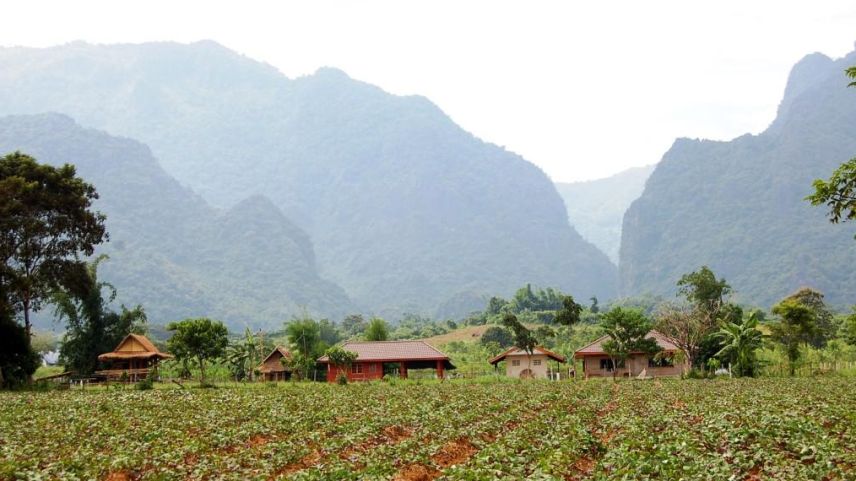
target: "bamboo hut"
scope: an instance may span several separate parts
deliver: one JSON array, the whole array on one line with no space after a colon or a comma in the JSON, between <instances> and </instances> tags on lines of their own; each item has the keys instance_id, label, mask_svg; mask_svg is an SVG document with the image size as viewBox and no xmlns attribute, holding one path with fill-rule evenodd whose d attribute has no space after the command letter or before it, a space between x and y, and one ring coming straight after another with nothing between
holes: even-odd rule
<instances>
[{"instance_id":1,"label":"bamboo hut","mask_svg":"<svg viewBox=\"0 0 856 481\"><path fill-rule=\"evenodd\" d=\"M119 344L114 351L99 355L97 360L110 364L109 368L104 370L96 371L96 375L112 380L120 379L126 374L128 381L135 381L156 375L158 363L164 359L172 359L172 355L162 352L145 336L134 334L128 334Z\"/></svg>"},{"instance_id":2,"label":"bamboo hut","mask_svg":"<svg viewBox=\"0 0 856 481\"><path fill-rule=\"evenodd\" d=\"M283 364L282 359L290 359L291 355L287 349L281 346L277 346L262 362L258 367L258 371L262 376L262 381L283 381L291 379L291 369L287 367Z\"/></svg>"}]
</instances>

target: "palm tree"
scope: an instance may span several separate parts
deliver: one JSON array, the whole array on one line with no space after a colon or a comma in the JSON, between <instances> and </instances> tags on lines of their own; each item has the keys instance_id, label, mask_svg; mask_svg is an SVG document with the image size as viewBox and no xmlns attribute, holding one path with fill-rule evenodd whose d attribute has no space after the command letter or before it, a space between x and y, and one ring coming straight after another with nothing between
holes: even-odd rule
<instances>
[{"instance_id":1,"label":"palm tree","mask_svg":"<svg viewBox=\"0 0 856 481\"><path fill-rule=\"evenodd\" d=\"M730 359L737 376L754 376L757 368L757 363L754 352L761 347L763 340L763 334L757 329L758 323L758 312L754 311L739 323L728 322L714 335L723 342L724 346L715 356Z\"/></svg>"}]
</instances>

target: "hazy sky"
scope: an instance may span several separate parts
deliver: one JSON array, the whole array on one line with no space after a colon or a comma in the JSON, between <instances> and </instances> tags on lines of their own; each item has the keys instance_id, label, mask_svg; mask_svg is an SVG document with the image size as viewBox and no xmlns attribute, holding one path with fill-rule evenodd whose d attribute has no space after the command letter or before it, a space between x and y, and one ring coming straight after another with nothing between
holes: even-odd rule
<instances>
[{"instance_id":1,"label":"hazy sky","mask_svg":"<svg viewBox=\"0 0 856 481\"><path fill-rule=\"evenodd\" d=\"M253 58L270 63L291 77L313 73L319 66L333 66L395 94L422 94L436 103L459 124L482 139L502 145L542 167L557 182L603 177L632 166L656 163L677 136L729 139L747 132L758 133L772 121L791 66L806 54L818 51L837 58L852 50L856 36L856 3L852 1L574 1L355 1L151 1L4 1L0 7L0 45L48 46L78 40L100 43L212 39Z\"/></svg>"}]
</instances>

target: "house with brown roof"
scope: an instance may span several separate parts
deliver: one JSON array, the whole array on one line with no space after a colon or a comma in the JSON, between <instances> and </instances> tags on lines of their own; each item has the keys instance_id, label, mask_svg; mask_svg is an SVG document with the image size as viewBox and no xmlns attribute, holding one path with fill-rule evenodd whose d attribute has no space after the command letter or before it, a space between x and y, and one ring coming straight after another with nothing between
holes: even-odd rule
<instances>
[{"instance_id":1,"label":"house with brown roof","mask_svg":"<svg viewBox=\"0 0 856 481\"><path fill-rule=\"evenodd\" d=\"M136 381L156 374L159 361L166 359L173 359L172 355L161 352L146 336L135 334L128 334L113 351L99 355L97 360L110 364L108 369L96 371L96 375L105 377L109 380L115 380L121 378L124 373L129 381Z\"/></svg>"},{"instance_id":2,"label":"house with brown roof","mask_svg":"<svg viewBox=\"0 0 856 481\"><path fill-rule=\"evenodd\" d=\"M652 329L645 337L655 339L662 352L653 355L639 352L633 354L623 363L619 363L617 373L613 362L603 349L603 343L609 339L608 335L603 336L574 352L574 358L583 361L583 373L586 378L593 377L611 377L615 374L619 376L642 377L657 377L680 376L688 367L686 362L677 362L681 351L675 343L664 335Z\"/></svg>"},{"instance_id":3,"label":"house with brown roof","mask_svg":"<svg viewBox=\"0 0 856 481\"><path fill-rule=\"evenodd\" d=\"M262 381L285 381L291 379L291 369L284 365L282 360L291 358L290 352L284 346L277 346L261 363L257 368L262 377Z\"/></svg>"},{"instance_id":4,"label":"house with brown roof","mask_svg":"<svg viewBox=\"0 0 856 481\"><path fill-rule=\"evenodd\" d=\"M357 354L356 360L350 367L334 365L326 355L318 359L319 363L326 365L328 382L335 382L340 373L344 373L349 381L374 380L383 378L385 372L397 372L401 378L407 378L408 370L421 369L434 369L437 377L443 379L447 370L455 368L449 357L424 341L418 340L411 341L368 341L364 342L350 341L344 343L340 348Z\"/></svg>"},{"instance_id":5,"label":"house with brown roof","mask_svg":"<svg viewBox=\"0 0 856 481\"><path fill-rule=\"evenodd\" d=\"M559 363L566 363L565 357L552 352L541 346L536 346L531 354L516 347L513 347L493 358L489 362L496 368L499 362L506 361L506 374L509 377L520 378L537 378L544 379L549 378L552 373L559 371ZM553 370L549 368L550 361L556 361L556 369Z\"/></svg>"}]
</instances>

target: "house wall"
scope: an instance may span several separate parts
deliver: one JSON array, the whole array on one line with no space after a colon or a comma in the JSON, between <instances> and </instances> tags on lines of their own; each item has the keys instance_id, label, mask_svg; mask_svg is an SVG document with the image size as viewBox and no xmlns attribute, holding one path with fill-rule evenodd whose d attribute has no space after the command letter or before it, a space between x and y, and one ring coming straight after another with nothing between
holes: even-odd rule
<instances>
[{"instance_id":1,"label":"house wall","mask_svg":"<svg viewBox=\"0 0 856 481\"><path fill-rule=\"evenodd\" d=\"M675 364L674 366L656 367L648 367L648 360L650 356L644 355L634 355L626 361L625 367L619 368L615 374L618 377L626 376L628 366L630 369L632 377L638 376L643 370L647 369L646 376L655 377L661 377L680 376L684 370L685 364ZM601 360L608 360L608 356L584 356L584 372L586 377L612 377L614 372L600 368Z\"/></svg>"},{"instance_id":2,"label":"house wall","mask_svg":"<svg viewBox=\"0 0 856 481\"><path fill-rule=\"evenodd\" d=\"M340 372L344 372L349 381L355 381L378 380L383 378L383 363L379 362L355 362L350 368L342 366L335 366L331 364L326 364L327 368L327 382L335 382Z\"/></svg>"},{"instance_id":3,"label":"house wall","mask_svg":"<svg viewBox=\"0 0 856 481\"><path fill-rule=\"evenodd\" d=\"M556 362L547 356L542 354L533 354L532 356L520 355L508 355L505 360L506 366L506 375L509 377L519 378L524 371L528 369L532 372L534 378L542 379L547 377L547 372L549 368L549 362ZM514 361L520 361L516 367ZM540 365L538 365L536 361L540 361Z\"/></svg>"}]
</instances>

